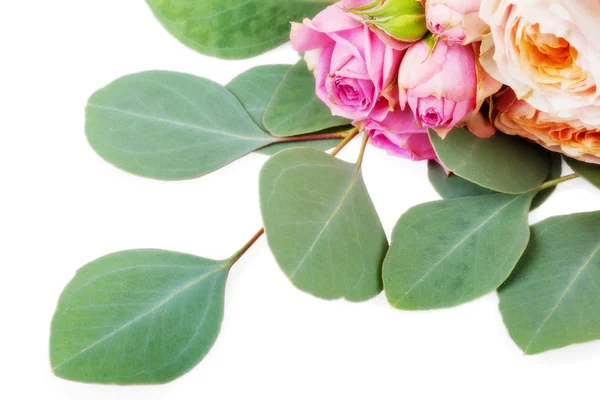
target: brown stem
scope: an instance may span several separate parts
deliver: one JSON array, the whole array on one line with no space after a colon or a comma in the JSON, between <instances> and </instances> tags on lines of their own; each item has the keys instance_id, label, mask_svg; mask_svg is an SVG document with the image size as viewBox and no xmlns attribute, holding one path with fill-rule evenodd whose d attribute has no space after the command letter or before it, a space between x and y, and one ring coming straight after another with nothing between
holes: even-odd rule
<instances>
[{"instance_id":1,"label":"brown stem","mask_svg":"<svg viewBox=\"0 0 600 400\"><path fill-rule=\"evenodd\" d=\"M281 143L292 143L310 141L344 139L353 133L356 128L353 128L348 130L337 132L317 134L313 134L283 138L277 140L276 144Z\"/></svg>"}]
</instances>

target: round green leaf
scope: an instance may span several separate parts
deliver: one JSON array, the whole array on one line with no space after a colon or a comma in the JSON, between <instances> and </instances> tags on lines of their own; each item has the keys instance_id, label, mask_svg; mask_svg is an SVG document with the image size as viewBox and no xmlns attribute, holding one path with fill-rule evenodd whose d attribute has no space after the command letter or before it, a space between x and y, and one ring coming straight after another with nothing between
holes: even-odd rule
<instances>
[{"instance_id":1,"label":"round green leaf","mask_svg":"<svg viewBox=\"0 0 600 400\"><path fill-rule=\"evenodd\" d=\"M547 152L550 164L550 169L548 177L547 176L546 181L550 181L561 177L562 173L562 158L561 154L553 152ZM556 189L556 185L539 192L533 199L531 209L534 210L538 208L542 205L549 199Z\"/></svg>"},{"instance_id":2,"label":"round green leaf","mask_svg":"<svg viewBox=\"0 0 600 400\"><path fill-rule=\"evenodd\" d=\"M266 108L272 98L275 91L289 70L293 66L287 65L266 65L253 68L241 74L234 79L226 86L236 97L244 107L256 124L262 128L265 132L269 132L263 124L263 115ZM322 150L326 150L334 147L341 142L342 139L335 139L331 140L322 140L282 143L276 143L260 149L256 151L266 155L272 155L284 149L301 146L308 146ZM325 133L348 130L349 126L332 128Z\"/></svg>"},{"instance_id":3,"label":"round green leaf","mask_svg":"<svg viewBox=\"0 0 600 400\"><path fill-rule=\"evenodd\" d=\"M222 322L225 284L230 262L210 260L185 254L156 250L133 250L111 254L92 262L80 269L61 295L51 328L50 352L52 369L57 376L82 382L128 384L161 383L170 381L185 373L201 361L215 342Z\"/></svg>"},{"instance_id":4,"label":"round green leaf","mask_svg":"<svg viewBox=\"0 0 600 400\"><path fill-rule=\"evenodd\" d=\"M253 57L273 48L289 40L290 21L300 21L306 17L311 18L335 0L322 0L146 0L154 14L166 29L184 44L206 55L227 59L240 59Z\"/></svg>"},{"instance_id":5,"label":"round green leaf","mask_svg":"<svg viewBox=\"0 0 600 400\"><path fill-rule=\"evenodd\" d=\"M600 165L588 163L576 160L571 158L565 157L567 163L575 172L598 188L600 188Z\"/></svg>"},{"instance_id":6,"label":"round green leaf","mask_svg":"<svg viewBox=\"0 0 600 400\"><path fill-rule=\"evenodd\" d=\"M432 185L442 198L448 199L497 193L453 174L448 175L442 167L436 162L432 160L428 164L428 176ZM562 172L562 159L559 153L548 152L548 157L550 165L550 172L546 181L552 180L560 177ZM541 206L552 195L557 186L553 186L538 193L533 199L531 209L533 210Z\"/></svg>"},{"instance_id":7,"label":"round green leaf","mask_svg":"<svg viewBox=\"0 0 600 400\"><path fill-rule=\"evenodd\" d=\"M506 280L524 251L529 238L528 215L533 193L518 196L495 194L460 198L423 204L412 208L401 217L393 231L391 244L383 269L384 285L388 301L397 309L418 310L451 307L470 301L493 291Z\"/></svg>"},{"instance_id":8,"label":"round green leaf","mask_svg":"<svg viewBox=\"0 0 600 400\"><path fill-rule=\"evenodd\" d=\"M209 80L181 73L158 71L150 71L122 77L96 93L90 98L86 111L86 133L89 141L97 153L109 162L126 171L146 177L169 180L187 179L202 176L224 166L237 159L277 140L264 132L255 124L236 98L225 88Z\"/></svg>"},{"instance_id":9,"label":"round green leaf","mask_svg":"<svg viewBox=\"0 0 600 400\"><path fill-rule=\"evenodd\" d=\"M295 286L318 297L329 299L345 298L352 301L364 301L376 295L382 290L381 268L388 246L384 230L366 188L361 174L356 165L342 161L325 153L309 148L297 148L282 151L269 159L260 172L260 204L268 242L279 265Z\"/></svg>"},{"instance_id":10,"label":"round green leaf","mask_svg":"<svg viewBox=\"0 0 600 400\"><path fill-rule=\"evenodd\" d=\"M599 289L600 275L600 211L577 214L551 218L533 226L530 244L512 276L498 291L502 316L511 336L518 346L527 354L535 354L577 343L600 339L600 293Z\"/></svg>"},{"instance_id":11,"label":"round green leaf","mask_svg":"<svg viewBox=\"0 0 600 400\"><path fill-rule=\"evenodd\" d=\"M524 193L535 189L548 177L549 171L548 159L541 147L527 142L520 138L499 133L488 139L482 139L477 137L464 128L454 128L445 139L441 139L435 132L431 131L429 135L437 155L446 167L457 175L478 185L498 192L514 194Z\"/></svg>"},{"instance_id":12,"label":"round green leaf","mask_svg":"<svg viewBox=\"0 0 600 400\"><path fill-rule=\"evenodd\" d=\"M444 169L435 161L432 160L428 162L428 175L430 182L438 194L445 199L449 199L472 196L476 196L495 193L494 191L480 186L454 174L448 175Z\"/></svg>"},{"instance_id":13,"label":"round green leaf","mask_svg":"<svg viewBox=\"0 0 600 400\"><path fill-rule=\"evenodd\" d=\"M315 79L313 75L308 69L306 63L301 60L289 70L275 91L264 113L263 120L264 125L273 136L286 137L315 132L332 127L347 125L351 122L344 118L333 116L330 109L315 95Z\"/></svg>"}]
</instances>

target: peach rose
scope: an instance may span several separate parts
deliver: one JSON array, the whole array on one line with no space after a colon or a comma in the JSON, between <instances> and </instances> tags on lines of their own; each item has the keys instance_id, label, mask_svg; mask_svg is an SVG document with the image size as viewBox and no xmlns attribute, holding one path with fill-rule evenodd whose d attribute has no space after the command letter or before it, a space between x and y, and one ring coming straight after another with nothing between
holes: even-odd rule
<instances>
[{"instance_id":1,"label":"peach rose","mask_svg":"<svg viewBox=\"0 0 600 400\"><path fill-rule=\"evenodd\" d=\"M570 120L579 120L587 126L600 126L600 88L596 85L600 80L600 0L482 0L480 16L490 27L491 33L484 37L481 52L481 64L497 80L511 87L520 99L524 99L537 109Z\"/></svg>"},{"instance_id":2,"label":"peach rose","mask_svg":"<svg viewBox=\"0 0 600 400\"><path fill-rule=\"evenodd\" d=\"M563 153L568 156L587 162L600 164L600 129L589 126L576 119L562 119L549 113L537 110L523 100L519 100L512 90L508 89L495 96L495 112L494 123L497 128L504 133L521 136L536 142L550 150Z\"/></svg>"}]
</instances>

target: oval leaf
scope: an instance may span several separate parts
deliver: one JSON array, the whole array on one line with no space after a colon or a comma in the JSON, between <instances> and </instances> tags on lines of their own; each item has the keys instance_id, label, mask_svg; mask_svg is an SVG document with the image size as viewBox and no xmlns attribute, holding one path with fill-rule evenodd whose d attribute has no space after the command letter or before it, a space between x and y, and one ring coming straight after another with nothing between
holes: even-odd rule
<instances>
[{"instance_id":1,"label":"oval leaf","mask_svg":"<svg viewBox=\"0 0 600 400\"><path fill-rule=\"evenodd\" d=\"M597 286L600 281L600 211L551 218L533 226L531 242L513 274L506 283L498 291L502 316L512 338L526 354L535 354L577 343L600 339L600 293Z\"/></svg>"},{"instance_id":2,"label":"oval leaf","mask_svg":"<svg viewBox=\"0 0 600 400\"><path fill-rule=\"evenodd\" d=\"M538 187L549 176L549 166L547 157L541 147L527 142L517 137L499 133L488 139L482 139L477 137L464 128L454 128L445 139L441 139L435 132L431 131L429 135L437 155L446 167L457 175L481 186L498 192L516 194L528 192Z\"/></svg>"},{"instance_id":3,"label":"oval leaf","mask_svg":"<svg viewBox=\"0 0 600 400\"><path fill-rule=\"evenodd\" d=\"M311 18L334 1L321 0L189 0L146 0L154 14L166 29L184 44L204 54L227 59L240 59L253 57L273 48L289 40L290 21L299 21L306 17Z\"/></svg>"},{"instance_id":4,"label":"oval leaf","mask_svg":"<svg viewBox=\"0 0 600 400\"><path fill-rule=\"evenodd\" d=\"M444 169L435 161L432 160L428 162L428 177L432 185L438 194L444 199L449 199L497 193L489 189L480 186L474 183L453 174L448 175Z\"/></svg>"},{"instance_id":5,"label":"oval leaf","mask_svg":"<svg viewBox=\"0 0 600 400\"><path fill-rule=\"evenodd\" d=\"M547 176L546 181L550 181L561 177L562 173L562 158L561 154L553 152L547 152L550 164L550 168L548 178ZM531 209L534 210L538 208L546 202L552 195L555 191L557 186L555 185L538 193L533 199Z\"/></svg>"},{"instance_id":6,"label":"oval leaf","mask_svg":"<svg viewBox=\"0 0 600 400\"><path fill-rule=\"evenodd\" d=\"M325 153L310 148L299 148L282 151L270 158L264 166L260 174L260 204L268 242L281 268L297 288L322 298L329 299L345 298L352 301L363 301L375 296L382 290L381 267L388 245L384 230L365 186L362 176L356 165L339 160Z\"/></svg>"},{"instance_id":7,"label":"oval leaf","mask_svg":"<svg viewBox=\"0 0 600 400\"><path fill-rule=\"evenodd\" d=\"M484 188L454 174L448 175L442 167L436 162L432 160L428 162L428 177L433 187L442 198L448 199L497 193L497 192ZM550 164L550 172L546 181L552 180L560 177L562 172L562 159L560 154L547 152ZM533 199L531 209L533 210L541 206L552 195L557 186L553 186L538 193Z\"/></svg>"},{"instance_id":8,"label":"oval leaf","mask_svg":"<svg viewBox=\"0 0 600 400\"><path fill-rule=\"evenodd\" d=\"M52 369L56 375L67 379L85 382L122 384L161 383L170 381L185 373L203 359L217 338L223 317L224 289L230 262L210 260L185 254L156 250L133 250L111 254L94 261L80 269L61 295L52 323L50 347Z\"/></svg>"},{"instance_id":9,"label":"oval leaf","mask_svg":"<svg viewBox=\"0 0 600 400\"><path fill-rule=\"evenodd\" d=\"M305 62L302 60L290 69L276 90L264 113L263 120L264 125L273 136L286 137L315 132L332 127L350 124L349 120L332 115L330 110L315 94L315 79L313 75L308 69Z\"/></svg>"},{"instance_id":10,"label":"oval leaf","mask_svg":"<svg viewBox=\"0 0 600 400\"><path fill-rule=\"evenodd\" d=\"M487 195L446 200L419 205L409 210L401 217L393 231L390 249L385 260L383 273L385 290L388 300L393 306L401 309L414 310L451 307L470 301L493 291L508 277L525 249L529 238L528 214L533 194L514 196L503 194Z\"/></svg>"},{"instance_id":11,"label":"oval leaf","mask_svg":"<svg viewBox=\"0 0 600 400\"><path fill-rule=\"evenodd\" d=\"M244 107L256 124L262 128L265 132L269 132L262 122L264 112L274 93L288 71L293 66L287 65L266 65L253 68L239 75L226 86L236 97ZM307 146L323 150L326 150L334 147L341 142L342 139L335 139L331 140L320 140L273 144L256 151L266 155L272 155L284 149L301 146ZM327 132L345 131L351 128L348 126L337 128L333 128Z\"/></svg>"},{"instance_id":12,"label":"oval leaf","mask_svg":"<svg viewBox=\"0 0 600 400\"><path fill-rule=\"evenodd\" d=\"M97 153L109 162L126 171L146 177L169 180L189 179L207 174L257 149L273 143L276 139L265 133L255 124L236 98L225 88L209 80L181 73L158 71L150 71L123 77L97 92L90 98L86 111L86 133L89 141Z\"/></svg>"},{"instance_id":13,"label":"oval leaf","mask_svg":"<svg viewBox=\"0 0 600 400\"><path fill-rule=\"evenodd\" d=\"M571 158L565 157L567 163L573 170L575 172L598 188L600 188L600 165L583 162L576 160Z\"/></svg>"}]
</instances>

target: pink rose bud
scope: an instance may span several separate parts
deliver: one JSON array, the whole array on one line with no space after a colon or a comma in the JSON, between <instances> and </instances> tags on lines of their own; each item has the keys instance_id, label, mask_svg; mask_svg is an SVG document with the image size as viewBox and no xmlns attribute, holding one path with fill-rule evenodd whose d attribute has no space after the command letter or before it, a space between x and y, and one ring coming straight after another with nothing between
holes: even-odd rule
<instances>
[{"instance_id":1,"label":"pink rose bud","mask_svg":"<svg viewBox=\"0 0 600 400\"><path fill-rule=\"evenodd\" d=\"M316 79L316 95L329 106L333 114L353 120L363 120L368 117L377 120L382 120L397 102L397 93L396 76L403 53L387 45L365 25L344 12L339 3L325 9L312 20L305 19L303 24L293 23L291 35L292 46L296 51L305 52L305 58L309 67L314 71Z\"/></svg>"},{"instance_id":2,"label":"pink rose bud","mask_svg":"<svg viewBox=\"0 0 600 400\"><path fill-rule=\"evenodd\" d=\"M455 126L476 109L477 101L477 76L474 52L472 46L448 46L446 42L441 40L435 44L430 40L422 40L408 49L401 64L399 72L399 84L400 104L403 109L408 103L414 114L418 125L433 129L443 137Z\"/></svg>"},{"instance_id":3,"label":"pink rose bud","mask_svg":"<svg viewBox=\"0 0 600 400\"><path fill-rule=\"evenodd\" d=\"M426 5L426 10L427 28L433 33L436 38L440 38L446 40L449 44L454 45L460 44L465 45L480 40L484 34L489 33L489 27L479 16L479 11L482 0L427 0Z\"/></svg>"},{"instance_id":4,"label":"pink rose bud","mask_svg":"<svg viewBox=\"0 0 600 400\"><path fill-rule=\"evenodd\" d=\"M438 160L428 136L426 128L419 128L416 124L412 112L408 109L403 110L398 109L393 112L389 113L385 119L381 122L370 119L354 124L369 135L372 143L381 148L386 150L392 154L416 161L425 160Z\"/></svg>"},{"instance_id":5,"label":"pink rose bud","mask_svg":"<svg viewBox=\"0 0 600 400\"><path fill-rule=\"evenodd\" d=\"M427 29L425 21L425 9L422 3L416 0L341 0L341 6L347 11L353 14L360 20L375 30L380 30L392 38L402 42L414 42L419 40L427 33Z\"/></svg>"}]
</instances>

